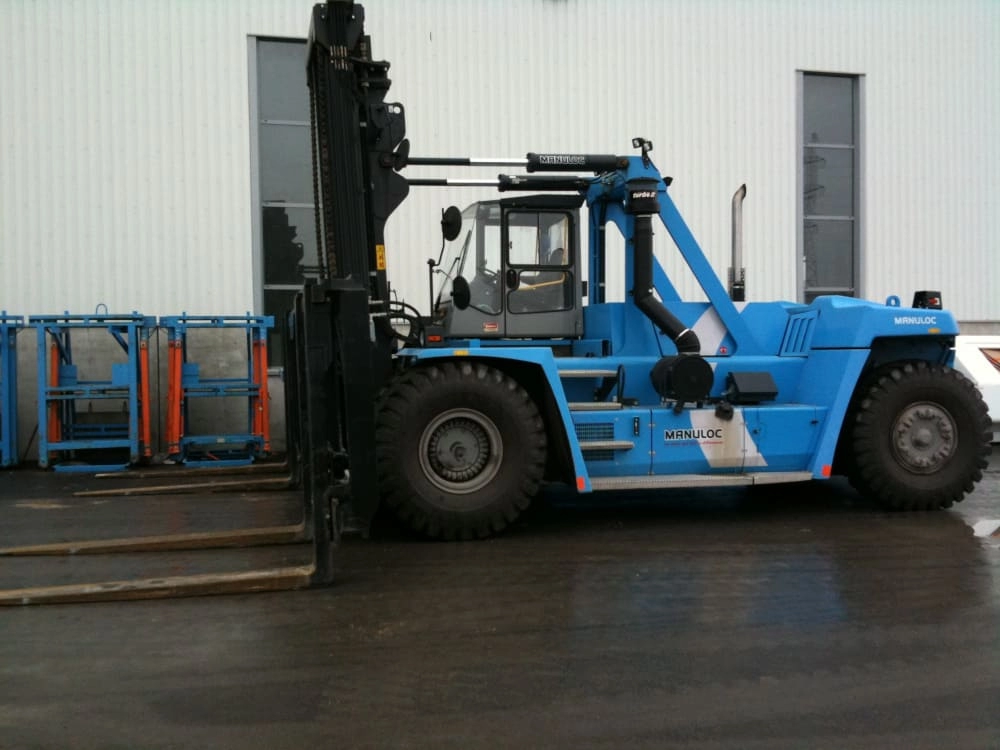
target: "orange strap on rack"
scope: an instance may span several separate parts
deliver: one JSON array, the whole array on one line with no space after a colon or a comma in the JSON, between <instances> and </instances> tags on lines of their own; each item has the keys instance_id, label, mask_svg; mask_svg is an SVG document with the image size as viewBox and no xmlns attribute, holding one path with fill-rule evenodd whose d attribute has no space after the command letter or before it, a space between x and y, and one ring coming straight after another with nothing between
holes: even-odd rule
<instances>
[{"instance_id":1,"label":"orange strap on rack","mask_svg":"<svg viewBox=\"0 0 1000 750\"><path fill-rule=\"evenodd\" d=\"M267 369L268 363L266 338L254 342L255 374L258 381L258 403L255 412L255 419L256 431L261 435L263 442L263 449L265 453L270 453L270 427L268 377Z\"/></svg>"},{"instance_id":2,"label":"orange strap on rack","mask_svg":"<svg viewBox=\"0 0 1000 750\"><path fill-rule=\"evenodd\" d=\"M139 390L140 409L139 422L140 439L142 443L143 456L152 457L151 440L150 409L149 357L148 340L143 339L140 343L139 356L140 377Z\"/></svg>"},{"instance_id":3,"label":"orange strap on rack","mask_svg":"<svg viewBox=\"0 0 1000 750\"><path fill-rule=\"evenodd\" d=\"M182 363L182 357L181 342L172 339L168 341L167 408L165 429L169 456L180 452L180 414L181 406L180 402Z\"/></svg>"}]
</instances>

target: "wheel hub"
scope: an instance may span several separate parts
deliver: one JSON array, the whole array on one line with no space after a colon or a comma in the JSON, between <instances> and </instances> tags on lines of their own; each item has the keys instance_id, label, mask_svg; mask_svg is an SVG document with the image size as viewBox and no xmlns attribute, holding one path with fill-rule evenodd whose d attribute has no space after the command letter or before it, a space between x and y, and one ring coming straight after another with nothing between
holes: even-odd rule
<instances>
[{"instance_id":1,"label":"wheel hub","mask_svg":"<svg viewBox=\"0 0 1000 750\"><path fill-rule=\"evenodd\" d=\"M454 409L443 413L429 423L421 436L420 455L421 468L428 480L440 489L459 494L471 493L482 488L496 476L502 456L502 443L498 429L490 418L478 411L469 409Z\"/></svg>"},{"instance_id":2,"label":"wheel hub","mask_svg":"<svg viewBox=\"0 0 1000 750\"><path fill-rule=\"evenodd\" d=\"M938 404L927 402L913 403L901 412L893 427L893 451L898 461L906 468L916 473L927 474L935 472L949 460L954 453L957 443L955 420L948 411Z\"/></svg>"},{"instance_id":3,"label":"wheel hub","mask_svg":"<svg viewBox=\"0 0 1000 750\"><path fill-rule=\"evenodd\" d=\"M431 435L428 457L432 467L439 475L454 481L462 481L480 472L489 455L489 446L487 437L483 429L476 423L468 420L454 419L441 426Z\"/></svg>"}]
</instances>

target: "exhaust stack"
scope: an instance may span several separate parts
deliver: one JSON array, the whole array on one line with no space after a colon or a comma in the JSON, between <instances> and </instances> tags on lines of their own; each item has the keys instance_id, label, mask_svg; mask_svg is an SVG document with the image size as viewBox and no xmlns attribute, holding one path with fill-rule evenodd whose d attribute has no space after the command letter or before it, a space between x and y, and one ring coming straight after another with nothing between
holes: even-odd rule
<instances>
[{"instance_id":1,"label":"exhaust stack","mask_svg":"<svg viewBox=\"0 0 1000 750\"><path fill-rule=\"evenodd\" d=\"M742 259L742 242L743 238L742 221L742 205L747 193L746 184L742 184L734 194L732 200L732 249L731 266L729 270L729 290L730 298L734 301L745 301L745 270Z\"/></svg>"}]
</instances>

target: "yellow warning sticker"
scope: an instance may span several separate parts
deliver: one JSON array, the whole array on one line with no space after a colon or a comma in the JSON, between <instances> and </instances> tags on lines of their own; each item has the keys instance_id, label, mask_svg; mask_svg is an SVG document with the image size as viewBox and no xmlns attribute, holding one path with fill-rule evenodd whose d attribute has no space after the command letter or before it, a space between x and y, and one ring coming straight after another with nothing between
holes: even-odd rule
<instances>
[{"instance_id":1,"label":"yellow warning sticker","mask_svg":"<svg viewBox=\"0 0 1000 750\"><path fill-rule=\"evenodd\" d=\"M386 270L386 256L384 244L378 244L375 249L376 251L376 267L378 271L382 271Z\"/></svg>"}]
</instances>

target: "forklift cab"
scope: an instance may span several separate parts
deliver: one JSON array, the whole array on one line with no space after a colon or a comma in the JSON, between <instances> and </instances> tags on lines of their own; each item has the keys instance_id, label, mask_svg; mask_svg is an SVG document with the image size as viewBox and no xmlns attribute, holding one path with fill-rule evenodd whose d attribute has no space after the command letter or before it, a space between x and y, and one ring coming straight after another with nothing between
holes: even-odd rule
<instances>
[{"instance_id":1,"label":"forklift cab","mask_svg":"<svg viewBox=\"0 0 1000 750\"><path fill-rule=\"evenodd\" d=\"M537 195L474 203L461 212L461 223L446 233L441 259L434 268L432 315L448 338L492 338L575 337L582 334L582 286L579 270L579 211L583 196Z\"/></svg>"}]
</instances>

